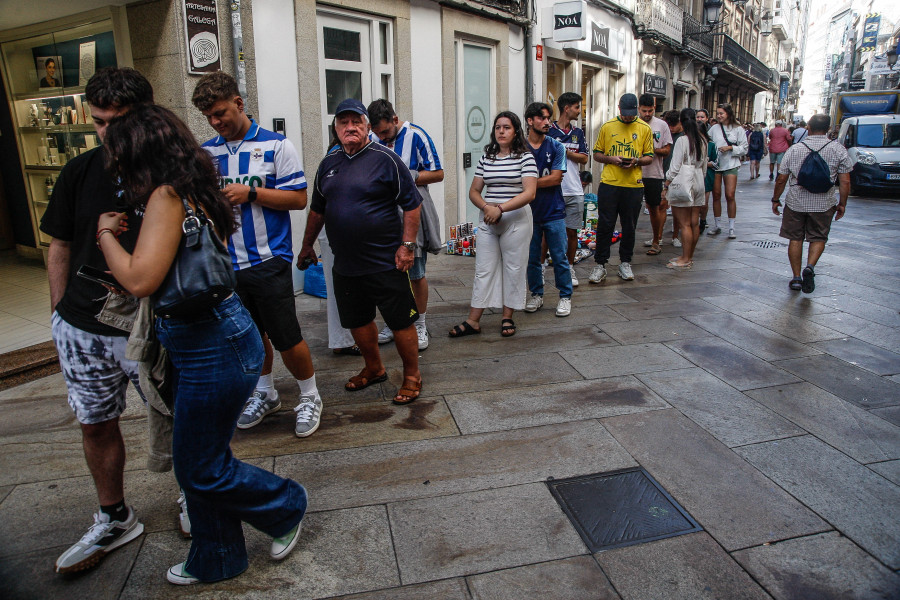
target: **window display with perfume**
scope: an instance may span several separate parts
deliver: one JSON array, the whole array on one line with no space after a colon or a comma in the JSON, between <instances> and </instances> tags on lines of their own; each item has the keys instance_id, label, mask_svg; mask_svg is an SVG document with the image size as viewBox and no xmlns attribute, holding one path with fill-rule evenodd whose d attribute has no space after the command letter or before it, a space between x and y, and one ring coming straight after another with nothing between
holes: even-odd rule
<instances>
[{"instance_id":1,"label":"window display with perfume","mask_svg":"<svg viewBox=\"0 0 900 600\"><path fill-rule=\"evenodd\" d=\"M19 154L36 230L45 209L59 172L68 161L100 144L93 126L89 107L84 96L84 85L98 68L117 65L112 19L108 18L58 31L2 42L4 73L13 121L16 126ZM49 244L50 239L38 231L41 244Z\"/></svg>"}]
</instances>

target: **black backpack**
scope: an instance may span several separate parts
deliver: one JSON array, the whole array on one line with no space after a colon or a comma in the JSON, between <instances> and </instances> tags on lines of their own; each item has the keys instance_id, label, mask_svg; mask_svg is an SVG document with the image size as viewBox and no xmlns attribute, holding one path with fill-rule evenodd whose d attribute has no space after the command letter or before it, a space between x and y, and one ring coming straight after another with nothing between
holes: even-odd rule
<instances>
[{"instance_id":1,"label":"black backpack","mask_svg":"<svg viewBox=\"0 0 900 600\"><path fill-rule=\"evenodd\" d=\"M804 159L797 177L797 183L812 193L823 193L827 192L836 184L836 180L832 179L830 170L825 160L821 157L820 152L834 140L827 143L818 150L811 149L805 142L801 142L809 151L808 156Z\"/></svg>"},{"instance_id":2,"label":"black backpack","mask_svg":"<svg viewBox=\"0 0 900 600\"><path fill-rule=\"evenodd\" d=\"M762 132L753 131L749 136L748 145L749 149L756 150L762 149L764 146L764 136Z\"/></svg>"}]
</instances>

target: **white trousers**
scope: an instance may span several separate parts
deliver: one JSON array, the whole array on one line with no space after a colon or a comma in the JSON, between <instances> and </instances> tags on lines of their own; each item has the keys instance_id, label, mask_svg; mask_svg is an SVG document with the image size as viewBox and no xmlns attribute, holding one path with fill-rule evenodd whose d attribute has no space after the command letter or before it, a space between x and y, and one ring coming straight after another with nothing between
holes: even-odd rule
<instances>
[{"instance_id":1,"label":"white trousers","mask_svg":"<svg viewBox=\"0 0 900 600\"><path fill-rule=\"evenodd\" d=\"M334 256L327 237L323 230L318 239L320 247L327 293L327 315L329 339L328 345L330 349L353 347L355 343L349 330L341 327L334 292L332 269L334 264Z\"/></svg>"},{"instance_id":2,"label":"white trousers","mask_svg":"<svg viewBox=\"0 0 900 600\"><path fill-rule=\"evenodd\" d=\"M525 207L503 214L500 222L494 225L487 225L481 220L478 225L475 273L471 306L475 308L500 308L504 306L517 310L524 309L527 288L526 275L530 244L533 228L531 207Z\"/></svg>"}]
</instances>

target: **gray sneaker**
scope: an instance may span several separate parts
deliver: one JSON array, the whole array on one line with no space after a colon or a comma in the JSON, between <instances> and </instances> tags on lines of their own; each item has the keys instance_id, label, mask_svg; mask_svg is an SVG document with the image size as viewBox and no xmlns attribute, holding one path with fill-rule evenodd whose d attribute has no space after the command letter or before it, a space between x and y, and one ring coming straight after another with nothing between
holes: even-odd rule
<instances>
[{"instance_id":1,"label":"gray sneaker","mask_svg":"<svg viewBox=\"0 0 900 600\"><path fill-rule=\"evenodd\" d=\"M297 414L296 418L295 433L297 437L307 437L311 435L319 428L323 403L319 396L301 395L298 405L293 409Z\"/></svg>"},{"instance_id":2,"label":"gray sneaker","mask_svg":"<svg viewBox=\"0 0 900 600\"><path fill-rule=\"evenodd\" d=\"M143 533L144 527L137 519L132 507L128 507L128 518L124 521L110 521L109 515L101 511L94 515L94 523L80 540L72 546L57 559L55 567L57 573L67 573L85 570L98 564L105 555L123 545L135 539Z\"/></svg>"},{"instance_id":3,"label":"gray sneaker","mask_svg":"<svg viewBox=\"0 0 900 600\"><path fill-rule=\"evenodd\" d=\"M619 266L618 271L618 276L624 280L634 280L634 276L631 267L630 263L626 262L622 262Z\"/></svg>"},{"instance_id":4,"label":"gray sneaker","mask_svg":"<svg viewBox=\"0 0 900 600\"><path fill-rule=\"evenodd\" d=\"M543 306L543 297L537 294L532 294L527 301L524 310L527 313L531 313L535 312Z\"/></svg>"},{"instance_id":5,"label":"gray sneaker","mask_svg":"<svg viewBox=\"0 0 900 600\"><path fill-rule=\"evenodd\" d=\"M380 333L379 331L378 338L378 345L386 344L394 340L394 336L393 332L386 324Z\"/></svg>"},{"instance_id":6,"label":"gray sneaker","mask_svg":"<svg viewBox=\"0 0 900 600\"><path fill-rule=\"evenodd\" d=\"M255 390L246 403L237 423L237 428L242 429L249 429L259 424L265 416L279 410L282 407L276 390L271 397L265 392Z\"/></svg>"},{"instance_id":7,"label":"gray sneaker","mask_svg":"<svg viewBox=\"0 0 900 600\"><path fill-rule=\"evenodd\" d=\"M607 275L607 271L605 265L597 264L593 269L589 277L589 282L593 284L594 283L599 283L605 280Z\"/></svg>"}]
</instances>

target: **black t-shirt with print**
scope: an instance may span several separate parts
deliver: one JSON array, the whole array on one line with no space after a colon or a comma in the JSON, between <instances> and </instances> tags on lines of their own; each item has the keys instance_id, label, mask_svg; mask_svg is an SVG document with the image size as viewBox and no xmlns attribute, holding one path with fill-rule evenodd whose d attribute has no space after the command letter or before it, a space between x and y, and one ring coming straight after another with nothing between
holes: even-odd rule
<instances>
[{"instance_id":1,"label":"black t-shirt with print","mask_svg":"<svg viewBox=\"0 0 900 600\"><path fill-rule=\"evenodd\" d=\"M142 217L118 199L111 177L105 169L104 149L98 147L69 161L61 171L40 226L41 231L54 238L70 243L71 255L66 289L56 308L60 317L70 324L82 330L99 335L128 335L123 331L100 323L96 318L103 306L107 291L103 286L76 275L78 268L84 264L103 270L109 270L104 257L95 240L99 216L105 212L127 210L129 231L123 233L119 239L125 249L131 252L134 248Z\"/></svg>"}]
</instances>

